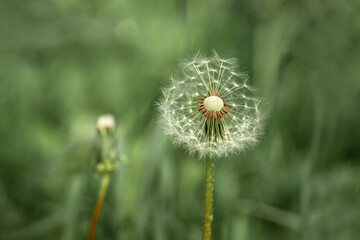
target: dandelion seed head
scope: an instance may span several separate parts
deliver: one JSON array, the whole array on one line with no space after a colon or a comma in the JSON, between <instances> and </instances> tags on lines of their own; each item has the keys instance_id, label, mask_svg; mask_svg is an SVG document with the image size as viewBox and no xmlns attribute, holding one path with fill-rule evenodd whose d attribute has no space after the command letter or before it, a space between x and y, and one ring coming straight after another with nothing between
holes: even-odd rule
<instances>
[{"instance_id":1,"label":"dandelion seed head","mask_svg":"<svg viewBox=\"0 0 360 240\"><path fill-rule=\"evenodd\" d=\"M175 144L183 146L192 154L196 153L203 157L207 156L216 157L220 157L233 154L240 151L256 143L261 131L261 115L259 109L260 102L256 97L253 90L247 85L248 75L245 73L237 71L237 60L233 58L227 59L221 58L215 51L211 57L203 57L199 54L189 60L183 61L178 72L171 79L171 86L163 89L163 95L162 99L159 103L160 121L167 135L169 135Z\"/></svg>"}]
</instances>

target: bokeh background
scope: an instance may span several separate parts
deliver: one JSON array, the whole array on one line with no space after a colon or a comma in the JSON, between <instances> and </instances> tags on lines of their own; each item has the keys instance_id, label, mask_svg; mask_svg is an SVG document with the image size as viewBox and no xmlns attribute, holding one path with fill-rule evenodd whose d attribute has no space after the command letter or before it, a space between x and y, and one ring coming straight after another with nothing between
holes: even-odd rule
<instances>
[{"instance_id":1,"label":"bokeh background","mask_svg":"<svg viewBox=\"0 0 360 240\"><path fill-rule=\"evenodd\" d=\"M37 239L56 240L85 239L100 183L100 176L94 173L91 161L96 136L95 123L98 115L111 112L117 119L120 161L118 170L113 174L99 220L95 239L164 240L201 239L202 205L204 193L204 163L172 146L157 123L156 103L161 95L160 88L166 85L169 75L176 70L179 60L192 56L199 51L208 56L213 48L223 57L231 56L239 59L241 69L248 72L267 113L264 136L257 146L246 152L228 159L221 159L216 162L213 239L224 240L324 240L358 240L360 235L360 126L360 2L356 0L260 0L248 1L226 0L154 0L150 1L108 0L103 1L59 0L40 1L0 0L0 239L7 240Z\"/></svg>"}]
</instances>

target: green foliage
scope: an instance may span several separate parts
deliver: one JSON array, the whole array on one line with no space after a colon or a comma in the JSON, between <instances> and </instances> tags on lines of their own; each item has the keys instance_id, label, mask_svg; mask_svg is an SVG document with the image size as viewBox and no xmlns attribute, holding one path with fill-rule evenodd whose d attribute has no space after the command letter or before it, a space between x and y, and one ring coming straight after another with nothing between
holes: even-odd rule
<instances>
[{"instance_id":1,"label":"green foliage","mask_svg":"<svg viewBox=\"0 0 360 240\"><path fill-rule=\"evenodd\" d=\"M112 176L99 220L95 239L175 239L201 239L204 162L198 161L172 146L156 123L157 115L155 104L160 95L160 89L168 75L175 70L179 59L193 55L200 49L206 55L214 49L223 56L229 55L240 59L241 68L249 72L251 85L256 86L259 96L263 96L264 108L268 113L266 132L260 144L250 150L231 159L217 160L215 166L214 239L228 240L257 239L347 240L358 239L360 215L360 148L359 108L360 96L359 66L360 58L360 28L359 1L312 0L202 1L171 0L143 1L91 1L61 0L39 1L1 0L0 5L0 210L0 239L47 239L85 239L101 178L93 173L92 160L96 133L95 124L98 114L111 113L116 117L121 161L117 170Z\"/></svg>"}]
</instances>

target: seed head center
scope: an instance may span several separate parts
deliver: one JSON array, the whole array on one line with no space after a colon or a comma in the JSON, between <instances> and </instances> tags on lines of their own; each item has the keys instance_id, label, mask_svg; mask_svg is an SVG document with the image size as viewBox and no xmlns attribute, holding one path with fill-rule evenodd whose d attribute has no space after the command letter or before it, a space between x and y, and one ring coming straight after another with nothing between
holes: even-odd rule
<instances>
[{"instance_id":1,"label":"seed head center","mask_svg":"<svg viewBox=\"0 0 360 240\"><path fill-rule=\"evenodd\" d=\"M207 111L212 112L218 112L224 107L224 103L222 99L220 97L216 96L208 96L210 97L206 97L204 101L204 106Z\"/></svg>"}]
</instances>

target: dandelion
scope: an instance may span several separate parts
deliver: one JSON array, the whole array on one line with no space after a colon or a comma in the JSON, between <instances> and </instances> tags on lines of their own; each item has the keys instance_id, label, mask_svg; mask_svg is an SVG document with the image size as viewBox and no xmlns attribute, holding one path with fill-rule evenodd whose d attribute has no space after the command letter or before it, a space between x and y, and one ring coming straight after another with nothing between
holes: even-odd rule
<instances>
[{"instance_id":1,"label":"dandelion","mask_svg":"<svg viewBox=\"0 0 360 240\"><path fill-rule=\"evenodd\" d=\"M115 138L114 133L116 125L114 116L110 114L106 114L98 117L96 125L99 141L98 152L96 161L94 161L94 166L97 173L101 174L102 179L98 196L96 204L94 208L89 229L88 240L92 240L94 237L97 223L103 201L110 181L110 176L112 172L116 170L117 166L117 156L116 147L114 146Z\"/></svg>"},{"instance_id":2,"label":"dandelion","mask_svg":"<svg viewBox=\"0 0 360 240\"><path fill-rule=\"evenodd\" d=\"M237 72L237 60L233 58L227 59L222 59L214 52L213 56L209 58L202 57L198 55L194 58L181 64L181 68L178 75L171 77L171 86L163 90L163 98L159 105L161 116L160 120L167 134L171 136L175 144L184 146L191 153L198 153L202 159L207 156L215 158L230 155L243 150L257 142L257 139L260 132L260 116L259 105L260 101L254 96L254 91L247 83L249 76L245 73Z\"/></svg>"},{"instance_id":3,"label":"dandelion","mask_svg":"<svg viewBox=\"0 0 360 240\"><path fill-rule=\"evenodd\" d=\"M113 115L109 114L105 114L98 117L97 122L97 130L100 132L107 130L114 130L115 128L115 119Z\"/></svg>"},{"instance_id":4,"label":"dandelion","mask_svg":"<svg viewBox=\"0 0 360 240\"><path fill-rule=\"evenodd\" d=\"M223 59L215 51L211 57L203 57L198 55L193 58L182 63L179 72L171 77L171 85L163 90L163 97L159 104L160 115L160 121L166 132L172 139L175 144L184 146L192 154L197 153L201 159L206 157L205 201L204 206L203 240L211 240L211 232L213 197L214 159L236 153L256 143L261 129L259 105L260 101L254 95L254 91L247 83L249 78L246 73L238 72L237 60L233 58Z\"/></svg>"}]
</instances>

